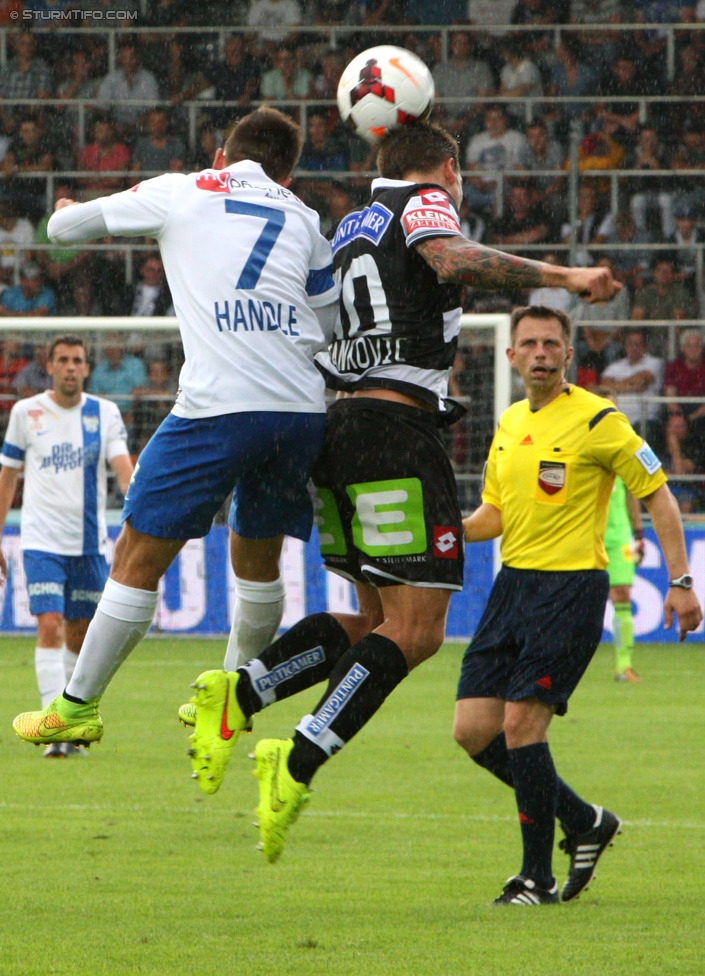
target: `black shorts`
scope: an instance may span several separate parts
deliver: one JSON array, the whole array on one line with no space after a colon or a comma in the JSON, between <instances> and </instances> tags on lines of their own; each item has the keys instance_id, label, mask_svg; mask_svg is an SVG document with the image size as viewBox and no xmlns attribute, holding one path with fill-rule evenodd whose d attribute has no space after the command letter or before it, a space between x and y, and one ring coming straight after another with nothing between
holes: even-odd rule
<instances>
[{"instance_id":1,"label":"black shorts","mask_svg":"<svg viewBox=\"0 0 705 976\"><path fill-rule=\"evenodd\" d=\"M601 570L557 572L523 570L502 567L494 583L486 608L462 662L457 698L497 697L509 701L536 698L555 707L556 714L563 715L567 710L567 702L590 662L601 638L609 581L607 573Z\"/></svg>"},{"instance_id":2,"label":"black shorts","mask_svg":"<svg viewBox=\"0 0 705 976\"><path fill-rule=\"evenodd\" d=\"M405 584L458 590L462 589L464 556L462 524L454 475L437 428L434 414L407 404L367 397L337 400L329 410L324 446L313 473L319 501L317 519L321 552L327 569L352 580L382 586Z\"/></svg>"}]
</instances>

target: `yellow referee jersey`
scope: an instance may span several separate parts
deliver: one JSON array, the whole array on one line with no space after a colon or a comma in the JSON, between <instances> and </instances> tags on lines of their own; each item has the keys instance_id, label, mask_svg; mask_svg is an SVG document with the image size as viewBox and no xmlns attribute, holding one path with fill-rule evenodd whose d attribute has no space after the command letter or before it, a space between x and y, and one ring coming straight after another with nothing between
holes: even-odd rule
<instances>
[{"instance_id":1,"label":"yellow referee jersey","mask_svg":"<svg viewBox=\"0 0 705 976\"><path fill-rule=\"evenodd\" d=\"M485 474L482 499L502 511L502 563L514 568L555 571L604 569L608 561L603 541L613 480L617 473L637 499L651 494L667 480L658 458L612 403L579 387L568 386L566 391L542 409L532 412L527 399L512 405L503 414L491 446Z\"/></svg>"}]
</instances>

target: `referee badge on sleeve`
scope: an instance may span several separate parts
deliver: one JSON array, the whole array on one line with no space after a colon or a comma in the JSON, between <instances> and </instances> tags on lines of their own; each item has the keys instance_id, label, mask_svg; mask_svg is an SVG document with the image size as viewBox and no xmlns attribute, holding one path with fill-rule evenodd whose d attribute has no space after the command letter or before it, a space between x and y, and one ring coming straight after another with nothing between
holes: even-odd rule
<instances>
[{"instance_id":1,"label":"referee badge on sleeve","mask_svg":"<svg viewBox=\"0 0 705 976\"><path fill-rule=\"evenodd\" d=\"M539 467L538 480L539 486L546 494L553 495L560 491L565 485L566 481L566 463L550 461L539 461Z\"/></svg>"}]
</instances>

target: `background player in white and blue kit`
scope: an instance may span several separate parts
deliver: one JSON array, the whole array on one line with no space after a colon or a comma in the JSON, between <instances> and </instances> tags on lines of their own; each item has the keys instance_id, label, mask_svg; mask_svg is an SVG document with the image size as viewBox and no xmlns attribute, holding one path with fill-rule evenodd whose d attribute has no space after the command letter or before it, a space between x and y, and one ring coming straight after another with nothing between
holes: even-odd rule
<instances>
[{"instance_id":1,"label":"background player in white and blue kit","mask_svg":"<svg viewBox=\"0 0 705 976\"><path fill-rule=\"evenodd\" d=\"M115 403L82 392L89 368L82 338L68 334L56 337L48 348L47 369L53 380L53 389L17 402L12 409L0 459L0 533L3 528L14 496L20 471L25 471L21 518L21 542L31 613L37 617L36 675L43 707L62 691L71 676L89 624L93 616L108 575L106 559L106 525L107 467L114 469L121 491L126 492L132 471L123 420ZM68 755L70 743L50 743L45 756ZM0 550L0 572L7 577L7 562Z\"/></svg>"},{"instance_id":2,"label":"background player in white and blue kit","mask_svg":"<svg viewBox=\"0 0 705 976\"><path fill-rule=\"evenodd\" d=\"M168 174L143 182L131 190L85 204L67 205L52 216L47 230L53 242L70 244L111 234L152 236L158 240L184 346L185 359L175 406L140 456L128 493L110 577L67 691L40 713L25 713L14 721L16 732L29 741L97 741L103 734L97 704L113 674L148 630L156 607L158 582L187 539L205 536L219 507L234 488L229 524L234 532L235 574L250 585L254 603L279 587L278 559L284 534L307 540L314 516L307 486L310 469L320 449L325 425L324 382L312 359L327 342L323 323L336 316L338 290L332 278L330 245L320 233L318 216L286 188L302 147L300 128L281 112L264 107L240 120L215 158L213 168L196 174Z\"/></svg>"}]
</instances>

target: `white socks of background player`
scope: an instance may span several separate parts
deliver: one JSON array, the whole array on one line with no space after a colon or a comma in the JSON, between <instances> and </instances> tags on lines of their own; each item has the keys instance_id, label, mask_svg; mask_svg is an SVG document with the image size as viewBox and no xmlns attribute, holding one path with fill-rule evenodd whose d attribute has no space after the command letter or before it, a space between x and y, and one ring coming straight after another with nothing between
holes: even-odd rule
<instances>
[{"instance_id":1,"label":"white socks of background player","mask_svg":"<svg viewBox=\"0 0 705 976\"><path fill-rule=\"evenodd\" d=\"M64 666L62 658L62 648L49 648L39 646L35 647L35 672L42 708L44 708L63 691L66 685Z\"/></svg>"},{"instance_id":2,"label":"white socks of background player","mask_svg":"<svg viewBox=\"0 0 705 976\"><path fill-rule=\"evenodd\" d=\"M281 577L274 581L266 583L243 580L236 577L236 595L232 625L223 666L226 671L235 671L247 661L257 656L274 640L283 615L285 595L284 581Z\"/></svg>"},{"instance_id":3,"label":"white socks of background player","mask_svg":"<svg viewBox=\"0 0 705 976\"><path fill-rule=\"evenodd\" d=\"M109 578L94 617L89 627L72 677L66 689L67 693L74 698L88 700L102 695L116 672L132 651L149 630L158 600L158 593L126 586Z\"/></svg>"},{"instance_id":4,"label":"white socks of background player","mask_svg":"<svg viewBox=\"0 0 705 976\"><path fill-rule=\"evenodd\" d=\"M37 646L35 650L35 670L42 708L44 708L63 691L71 679L78 656L71 652L65 644L60 648L48 648Z\"/></svg>"}]
</instances>

